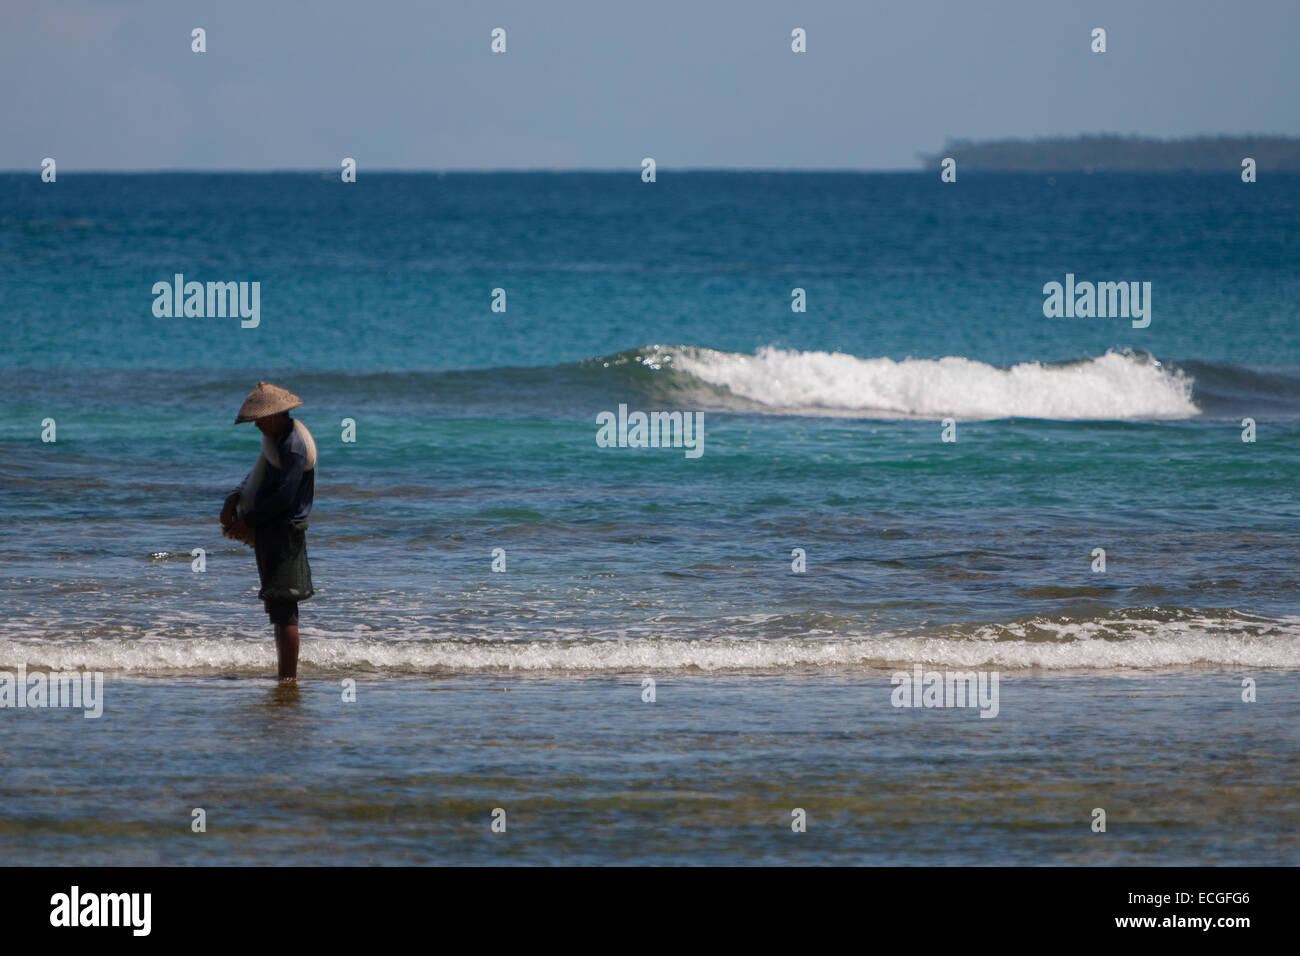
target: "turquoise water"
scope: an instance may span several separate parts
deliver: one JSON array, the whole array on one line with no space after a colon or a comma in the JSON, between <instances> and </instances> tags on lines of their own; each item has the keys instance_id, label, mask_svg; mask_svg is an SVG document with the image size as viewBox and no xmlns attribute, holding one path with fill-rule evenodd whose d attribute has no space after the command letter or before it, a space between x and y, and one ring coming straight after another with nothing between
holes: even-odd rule
<instances>
[{"instance_id":1,"label":"turquoise water","mask_svg":"<svg viewBox=\"0 0 1300 956\"><path fill-rule=\"evenodd\" d=\"M625 174L372 175L346 187L333 175L85 175L46 185L31 175L0 175L0 300L5 310L5 365L32 368L156 368L429 370L552 367L660 342L748 353L765 346L899 359L957 356L998 364L1075 360L1123 347L1147 349L1163 360L1287 368L1296 356L1299 177L1277 175L1246 185L1233 176L973 175L949 185L928 174L788 174L684 173L647 184ZM227 320L154 321L150 287L177 272L200 281L261 280L264 324L252 335ZM1070 271L1081 279L1152 281L1155 311L1151 327L1138 331L1118 321L1044 320L1041 288ZM507 289L507 313L490 312L492 288ZM808 291L808 313L790 311L793 287Z\"/></svg>"},{"instance_id":2,"label":"turquoise water","mask_svg":"<svg viewBox=\"0 0 1300 956\"><path fill-rule=\"evenodd\" d=\"M850 735L900 715L870 684L913 665L1000 671L1008 682L996 721L943 710L907 718L945 721L969 762L1039 752L1044 820L1057 787L1089 801L1088 768L1108 753L1095 732L1075 735L1081 689L1165 705L1104 711L1134 742L1117 781L1132 788L1168 760L1154 729L1178 718L1178 700L1237 706L1233 734L1253 734L1270 812L1252 803L1236 837L1264 848L1283 816L1294 826L1297 780L1288 761L1300 663L1299 511L1294 493L1300 435L1300 176L633 174L372 175L346 187L331 175L0 176L0 667L87 668L108 673L104 717L0 710L0 749L33 787L10 786L0 818L18 844L77 858L123 851L134 862L256 859L254 840L194 851L147 824L162 805L88 840L68 839L38 808L61 805L72 818L103 788L123 795L94 759L50 778L26 764L42 734L89 734L109 762L128 759L146 727L169 727L179 712L194 739L232 739L210 770L242 779L246 807L275 801L284 783L261 779L292 719L369 755L311 767L305 827L289 839L328 832L321 810L345 784L330 774L387 774L357 813L427 799L406 794L420 761L391 742L425 725L469 765L505 716L479 701L527 691L529 739L498 769L495 786L457 783L457 799L476 835L482 802L534 794L615 760L576 801L630 817L589 857L553 835L519 858L670 862L700 833L688 823L656 851L633 848L659 806L615 755L629 745L569 719L569 700L610 708L646 676L690 688L691 710L665 719L718 736L716 746L745 758L753 738L731 716L739 705L756 735L802 734L798 758L817 768L837 814L860 810L845 788L909 753L926 766L892 778L904 791L932 772L924 733L883 733L853 747L808 723L809 708ZM272 649L250 551L221 538L215 519L224 493L250 468L259 446L252 430L231 425L246 392L261 378L292 388L321 451L309 543L317 596L304 606L301 698L268 704ZM1220 772L1194 753L1225 751L1212 719L1177 752L1181 797L1152 805L1174 823L1184 861L1232 861L1229 845L1185 814ZM1043 317L1044 283L1064 280L1151 282L1151 320ZM597 415L629 410L703 412L704 451L599 446ZM154 316L155 282L260 282L260 318ZM1006 800L1017 763L999 764L1008 779L909 806L906 824L945 836L976 826L984 800ZM164 733L150 785L185 802L205 769ZM924 862L935 858L840 826L833 844L841 861ZM375 861L487 862L469 843L403 857L381 826L355 831ZM774 768L710 769L692 800L713 795L746 819L742 795ZM1032 850L1051 859L1101 861L1072 842L1075 807ZM385 702L334 725L325 704L359 679ZM781 851L738 835L708 861L778 861ZM1239 702L1240 679L1272 681L1273 696ZM982 863L1027 857L1002 840L985 846ZM639 740L655 759L675 759L660 737ZM41 442L43 419L57 422L57 442Z\"/></svg>"}]
</instances>

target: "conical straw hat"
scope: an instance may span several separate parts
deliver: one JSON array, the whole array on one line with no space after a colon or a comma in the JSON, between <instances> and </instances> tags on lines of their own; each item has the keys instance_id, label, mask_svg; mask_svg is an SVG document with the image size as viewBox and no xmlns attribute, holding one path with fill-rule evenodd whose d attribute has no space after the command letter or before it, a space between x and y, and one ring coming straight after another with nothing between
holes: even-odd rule
<instances>
[{"instance_id":1,"label":"conical straw hat","mask_svg":"<svg viewBox=\"0 0 1300 956\"><path fill-rule=\"evenodd\" d=\"M265 382L260 382L245 400L239 411L235 424L247 422L290 410L303 404L302 400L284 388Z\"/></svg>"}]
</instances>

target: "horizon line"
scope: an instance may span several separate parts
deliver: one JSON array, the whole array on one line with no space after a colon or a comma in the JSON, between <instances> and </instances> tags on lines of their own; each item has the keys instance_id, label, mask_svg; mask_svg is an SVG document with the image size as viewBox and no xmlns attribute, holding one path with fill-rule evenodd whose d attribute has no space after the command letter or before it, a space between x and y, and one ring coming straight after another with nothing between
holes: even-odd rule
<instances>
[{"instance_id":1,"label":"horizon line","mask_svg":"<svg viewBox=\"0 0 1300 956\"><path fill-rule=\"evenodd\" d=\"M533 167L402 167L398 166L358 167L358 175L376 173L426 174L497 173L543 173L640 174L641 167L635 164L624 167L541 166ZM248 167L173 167L104 169L59 167L60 175L66 171L81 174L126 174L130 175L167 173L198 174L228 173L233 174L263 174L278 173L339 175L339 167L287 167ZM896 173L929 172L925 167L752 166L670 166L656 165L656 171L667 170L674 172L744 172L767 173L775 172L808 173L832 172L841 173ZM0 169L0 175L41 173L41 168L38 164L31 167Z\"/></svg>"},{"instance_id":2,"label":"horizon line","mask_svg":"<svg viewBox=\"0 0 1300 956\"><path fill-rule=\"evenodd\" d=\"M382 167L358 170L358 176L381 175L488 175L533 174L636 175L639 179L640 167L632 166L616 168L602 167L471 167L423 168ZM337 177L341 170L332 167L322 168L233 168L165 167L161 168L105 169L59 168L60 175L250 175L315 175ZM721 166L671 167L658 166L656 170L674 173L896 175L933 174L938 167L931 166L900 168L800 167L725 167ZM963 174L1067 175L1071 174L1094 175L1129 173L1169 174L1188 173L1218 174L1235 168L1179 168L1157 167L1144 168L1052 167L1017 169L967 166ZM41 176L41 166L0 169L0 176ZM1297 170L1279 169L1272 174L1293 173Z\"/></svg>"}]
</instances>

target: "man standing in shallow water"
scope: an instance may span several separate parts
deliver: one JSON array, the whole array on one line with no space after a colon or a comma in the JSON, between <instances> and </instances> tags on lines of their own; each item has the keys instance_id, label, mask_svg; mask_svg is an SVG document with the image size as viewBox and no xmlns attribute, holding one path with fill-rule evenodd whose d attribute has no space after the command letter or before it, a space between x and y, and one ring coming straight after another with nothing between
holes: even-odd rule
<instances>
[{"instance_id":1,"label":"man standing in shallow water","mask_svg":"<svg viewBox=\"0 0 1300 956\"><path fill-rule=\"evenodd\" d=\"M261 586L259 594L274 627L278 661L278 679L295 682L299 651L298 602L312 597L313 589L305 536L314 495L316 445L305 425L287 413L304 403L288 390L261 381L241 406L235 424L252 421L263 434L261 454L253 470L227 498L220 517L224 535L254 547Z\"/></svg>"}]
</instances>

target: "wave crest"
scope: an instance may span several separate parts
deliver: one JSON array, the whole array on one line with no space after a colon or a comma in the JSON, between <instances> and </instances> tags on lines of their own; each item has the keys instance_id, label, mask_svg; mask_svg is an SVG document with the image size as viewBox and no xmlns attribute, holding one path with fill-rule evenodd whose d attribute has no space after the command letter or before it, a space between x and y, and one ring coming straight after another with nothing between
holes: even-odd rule
<instances>
[{"instance_id":1,"label":"wave crest","mask_svg":"<svg viewBox=\"0 0 1300 956\"><path fill-rule=\"evenodd\" d=\"M654 346L636 353L624 353L614 359L640 364L651 370L675 371L700 383L716 396L738 398L752 410L773 413L881 418L924 418L951 417L961 420L1024 418L1063 420L1159 420L1191 418L1201 412L1192 399L1193 379L1143 353L1110 351L1105 354L1063 364L1024 362L1005 369L959 356L929 359L860 358L846 353L808 352L766 347L751 355L690 346L676 347Z\"/></svg>"},{"instance_id":2,"label":"wave crest","mask_svg":"<svg viewBox=\"0 0 1300 956\"><path fill-rule=\"evenodd\" d=\"M1300 669L1300 617L1273 619L1239 613L1150 608L1121 610L1088 620L1033 618L1001 624L957 625L926 633L861 633L766 639L655 636L631 639L584 636L525 641L462 638L423 628L408 628L402 640L380 639L361 632L346 635L306 632L301 657L304 675L367 673L388 676L493 672L579 674L746 671L775 673L888 667L918 663L949 667L1104 672L1157 668L1234 667ZM32 637L0 639L0 670L16 668L82 669L134 674L269 674L274 668L274 649L270 641L250 634L217 638L185 636L186 627L129 640Z\"/></svg>"}]
</instances>

